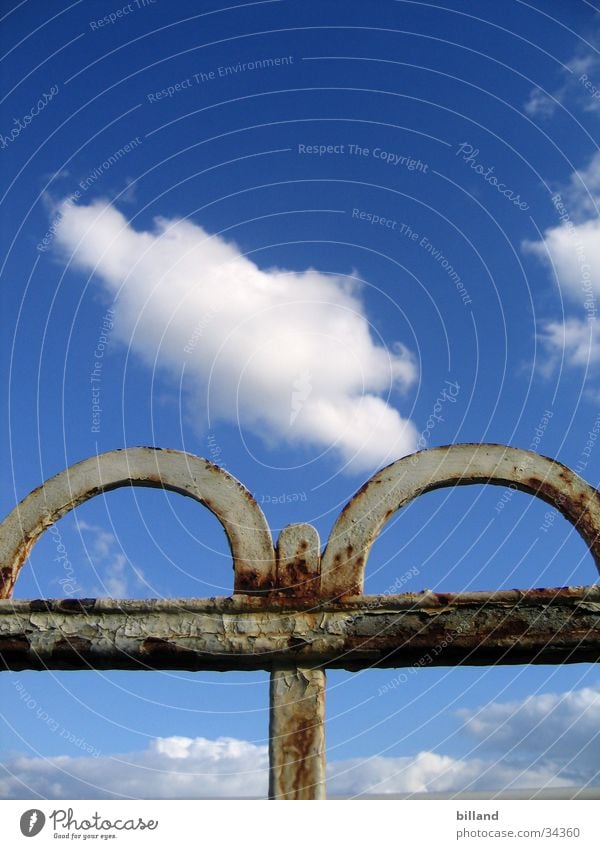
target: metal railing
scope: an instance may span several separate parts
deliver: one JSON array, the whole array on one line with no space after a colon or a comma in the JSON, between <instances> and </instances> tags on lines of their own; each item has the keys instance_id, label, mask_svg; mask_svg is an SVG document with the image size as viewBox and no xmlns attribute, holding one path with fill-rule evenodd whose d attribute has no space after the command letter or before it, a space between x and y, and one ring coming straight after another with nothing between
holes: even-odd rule
<instances>
[{"instance_id":1,"label":"metal railing","mask_svg":"<svg viewBox=\"0 0 600 849\"><path fill-rule=\"evenodd\" d=\"M347 504L334 526L323 554L315 527L298 523L282 529L276 547L261 509L248 491L223 469L191 454L162 449L134 448L106 453L69 467L26 497L0 525L0 654L3 669L269 670L270 674L270 799L321 799L325 797L325 677L327 668L409 667L426 656L428 666L593 662L600 660L600 586L486 592L367 595L363 593L365 567L371 547L384 525L395 513L424 492L447 486L490 483L519 489L552 504L577 528L600 567L600 493L562 464L528 451L498 445L476 444L433 448L398 460L372 477ZM48 527L78 505L99 494L123 486L149 486L175 491L199 501L215 514L225 529L233 555L234 591L232 597L205 599L117 600L108 599L10 600L15 581L35 542Z\"/></svg>"}]
</instances>

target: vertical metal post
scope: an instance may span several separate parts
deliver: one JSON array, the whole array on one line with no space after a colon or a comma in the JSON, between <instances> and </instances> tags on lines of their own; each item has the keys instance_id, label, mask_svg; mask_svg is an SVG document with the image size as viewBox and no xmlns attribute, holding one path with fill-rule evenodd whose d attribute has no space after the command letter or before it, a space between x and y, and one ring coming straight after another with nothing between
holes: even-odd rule
<instances>
[{"instance_id":1,"label":"vertical metal post","mask_svg":"<svg viewBox=\"0 0 600 849\"><path fill-rule=\"evenodd\" d=\"M271 672L270 691L270 703L269 754L270 763L269 782L269 798L282 800L325 799L325 742L324 727L326 674L324 670L317 668L292 667L275 669Z\"/></svg>"}]
</instances>

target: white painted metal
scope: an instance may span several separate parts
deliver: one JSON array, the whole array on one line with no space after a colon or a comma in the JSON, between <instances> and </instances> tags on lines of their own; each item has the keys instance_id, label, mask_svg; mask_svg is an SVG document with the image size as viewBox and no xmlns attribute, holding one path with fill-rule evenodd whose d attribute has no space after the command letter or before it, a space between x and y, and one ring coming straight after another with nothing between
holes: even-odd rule
<instances>
[{"instance_id":1,"label":"white painted metal","mask_svg":"<svg viewBox=\"0 0 600 849\"><path fill-rule=\"evenodd\" d=\"M325 737L324 732L325 710L325 672L321 669L294 666L289 668L277 668L271 673L269 746L270 762L269 798L281 800L325 799Z\"/></svg>"},{"instance_id":2,"label":"white painted metal","mask_svg":"<svg viewBox=\"0 0 600 849\"><path fill-rule=\"evenodd\" d=\"M234 562L236 592L252 592L269 590L275 585L275 558L271 534L261 509L246 489L228 473L204 459L183 452L150 448L131 448L99 455L74 465L47 481L18 504L0 526L0 598L10 597L15 580L31 549L43 531L76 506L99 494L122 486L149 486L175 491L199 501L211 510L221 522L229 539Z\"/></svg>"},{"instance_id":3,"label":"white painted metal","mask_svg":"<svg viewBox=\"0 0 600 849\"><path fill-rule=\"evenodd\" d=\"M366 483L345 507L332 530L322 559L321 574L321 596L330 598L363 593L365 567L370 549L384 525L395 513L423 493L448 486L482 483L511 486L539 497L555 506L575 526L590 548L600 569L600 494L568 468L558 462L528 451L494 444L463 444L430 449L402 458L379 472Z\"/></svg>"},{"instance_id":4,"label":"white painted metal","mask_svg":"<svg viewBox=\"0 0 600 849\"><path fill-rule=\"evenodd\" d=\"M270 797L280 799L325 798L324 696L326 667L405 666L427 656L431 665L599 661L599 588L564 588L480 594L433 594L363 597L364 571L370 548L390 516L421 494L440 487L478 483L504 484L538 496L554 506L579 530L600 567L600 493L563 465L530 452L499 445L459 445L433 449L405 457L375 475L351 500L335 523L322 559L318 534L311 525L291 525L281 532L276 553L264 515L248 491L226 472L203 459L180 452L142 447L110 452L76 464L45 483L24 499L0 525L0 599L9 599L19 571L41 532L70 510L94 496L122 486L151 486L176 491L206 505L220 520L230 541L235 569L234 595L228 599L143 601L77 600L20 602L0 601L0 655L6 668L270 669L271 675L270 748Z\"/></svg>"}]
</instances>

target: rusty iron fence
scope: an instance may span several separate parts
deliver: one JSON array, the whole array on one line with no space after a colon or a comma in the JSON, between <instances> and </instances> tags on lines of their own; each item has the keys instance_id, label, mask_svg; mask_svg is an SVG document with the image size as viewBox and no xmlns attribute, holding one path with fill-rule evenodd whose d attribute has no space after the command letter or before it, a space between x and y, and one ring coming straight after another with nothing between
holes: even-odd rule
<instances>
[{"instance_id":1,"label":"rusty iron fence","mask_svg":"<svg viewBox=\"0 0 600 849\"><path fill-rule=\"evenodd\" d=\"M600 586L461 593L406 593L398 595L363 595L365 567L372 544L391 516L420 495L437 488L468 484L507 485L539 497L559 510L581 534L600 569L600 493L562 464L534 453L502 445L466 444L430 449L398 460L372 477L347 504L334 526L323 553L315 527L298 523L282 529L275 547L264 514L249 492L224 470L199 457L173 450L133 448L98 455L68 468L28 495L0 525L0 657L3 669L254 670L270 671L269 797L273 799L325 799L325 683L327 668L409 667L427 655L430 666L594 662L600 659ZM203 504L218 517L227 535L233 556L234 590L232 597L203 599L115 600L109 599L11 600L14 583L35 542L48 527L78 505L99 494L123 486L151 486L179 492Z\"/></svg>"}]
</instances>

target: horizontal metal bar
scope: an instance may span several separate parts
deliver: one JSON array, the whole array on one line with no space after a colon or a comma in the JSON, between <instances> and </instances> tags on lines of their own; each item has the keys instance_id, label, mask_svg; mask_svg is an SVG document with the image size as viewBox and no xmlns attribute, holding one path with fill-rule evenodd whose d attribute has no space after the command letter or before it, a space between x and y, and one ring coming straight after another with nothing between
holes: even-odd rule
<instances>
[{"instance_id":1,"label":"horizontal metal bar","mask_svg":"<svg viewBox=\"0 0 600 849\"><path fill-rule=\"evenodd\" d=\"M264 599L248 596L199 600L82 600L0 601L0 669L109 669L270 670L278 667L307 666L354 669L369 667L448 666L460 664L597 662L600 658L600 587L589 587L459 594L407 594L396 596L362 596L337 602Z\"/></svg>"}]
</instances>

